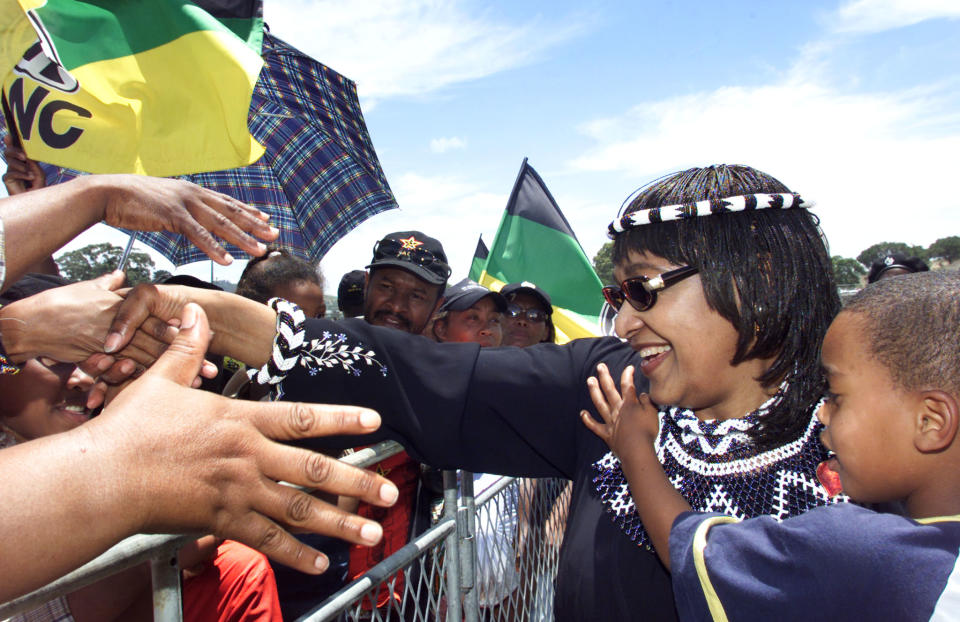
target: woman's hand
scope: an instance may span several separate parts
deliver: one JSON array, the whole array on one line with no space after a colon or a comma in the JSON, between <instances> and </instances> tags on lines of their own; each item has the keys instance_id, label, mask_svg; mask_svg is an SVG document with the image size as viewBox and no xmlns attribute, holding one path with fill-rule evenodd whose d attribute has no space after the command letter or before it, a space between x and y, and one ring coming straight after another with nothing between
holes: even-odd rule
<instances>
[{"instance_id":1,"label":"woman's hand","mask_svg":"<svg viewBox=\"0 0 960 622\"><path fill-rule=\"evenodd\" d=\"M118 292L125 278L122 272L114 272L94 279L47 290L4 306L0 311L0 332L8 356L16 363L42 356L65 362L81 362L96 354L104 352L104 343L111 323L123 301ZM115 359L97 358L92 366L85 366L84 371L98 375L122 358L128 358L143 366L151 364L174 338L176 334L165 323L154 318L146 318L123 350L115 352ZM123 364L132 371L131 362Z\"/></svg>"},{"instance_id":2,"label":"woman's hand","mask_svg":"<svg viewBox=\"0 0 960 622\"><path fill-rule=\"evenodd\" d=\"M4 158L7 164L7 170L2 179L7 191L10 196L45 187L46 181L44 172L35 161L27 157L23 149L14 147L12 136L8 133L4 138Z\"/></svg>"},{"instance_id":3,"label":"woman's hand","mask_svg":"<svg viewBox=\"0 0 960 622\"><path fill-rule=\"evenodd\" d=\"M621 456L621 451L628 451L639 443L651 444L659 430L659 420L658 411L646 393L637 396L634 383L634 365L627 366L622 373L620 385L622 390L622 395L617 389L606 365L602 363L597 366L597 377L588 378L587 383L589 394L603 422L597 422L586 409L580 412L584 425L602 439L616 455Z\"/></svg>"},{"instance_id":4,"label":"woman's hand","mask_svg":"<svg viewBox=\"0 0 960 622\"><path fill-rule=\"evenodd\" d=\"M143 231L168 231L184 235L213 260L223 265L229 265L234 260L211 234L213 234L255 256L262 255L267 248L251 236L270 241L275 240L280 232L267 223L268 215L234 198L183 180L127 175L111 175L90 177L108 190L103 217L107 224L117 227Z\"/></svg>"}]
</instances>

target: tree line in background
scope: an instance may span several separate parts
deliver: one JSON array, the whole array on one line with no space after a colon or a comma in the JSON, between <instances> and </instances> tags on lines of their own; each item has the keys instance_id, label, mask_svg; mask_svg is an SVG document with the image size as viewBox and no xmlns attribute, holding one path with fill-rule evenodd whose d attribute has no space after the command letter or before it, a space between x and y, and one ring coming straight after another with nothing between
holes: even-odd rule
<instances>
[{"instance_id":1,"label":"tree line in background","mask_svg":"<svg viewBox=\"0 0 960 622\"><path fill-rule=\"evenodd\" d=\"M840 287L860 287L872 262L890 253L894 253L921 258L929 264L950 264L960 258L960 236L949 236L937 240L927 247L911 245L899 242L883 242L872 245L858 254L856 258L848 258L837 255L832 257L835 279ZM611 257L613 242L607 242L597 253L593 259L593 266L603 284L614 284L613 265Z\"/></svg>"},{"instance_id":2,"label":"tree line in background","mask_svg":"<svg viewBox=\"0 0 960 622\"><path fill-rule=\"evenodd\" d=\"M93 279L116 269L123 254L123 248L109 243L101 243L90 245L64 253L55 258L63 276L73 281ZM125 270L128 281L131 285L158 280L170 276L170 272L155 269L155 264L146 252L130 252Z\"/></svg>"}]
</instances>

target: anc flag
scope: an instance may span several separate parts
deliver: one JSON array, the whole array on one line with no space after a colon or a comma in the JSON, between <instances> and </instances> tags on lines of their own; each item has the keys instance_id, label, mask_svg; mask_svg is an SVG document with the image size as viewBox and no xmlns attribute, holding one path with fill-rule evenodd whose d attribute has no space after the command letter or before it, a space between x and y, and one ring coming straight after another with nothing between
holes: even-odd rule
<instances>
[{"instance_id":1,"label":"anc flag","mask_svg":"<svg viewBox=\"0 0 960 622\"><path fill-rule=\"evenodd\" d=\"M209 14L188 0L4 0L0 17L4 109L28 156L38 161L94 173L122 172L169 176L240 167L255 162L265 152L246 127L253 88L262 65L260 54ZM254 13L247 21L246 33L253 46L259 43Z\"/></svg>"},{"instance_id":2,"label":"anc flag","mask_svg":"<svg viewBox=\"0 0 960 622\"><path fill-rule=\"evenodd\" d=\"M489 253L489 251L482 239L482 234L478 241L474 256L472 260L468 276L468 278L478 283L485 267Z\"/></svg>"},{"instance_id":3,"label":"anc flag","mask_svg":"<svg viewBox=\"0 0 960 622\"><path fill-rule=\"evenodd\" d=\"M493 290L499 290L504 284L522 281L533 282L550 295L554 307L553 320L557 334L557 343L563 343L573 339L600 335L599 318L604 301L601 292L602 285L570 226L540 177L525 158L498 230L478 282Z\"/></svg>"}]
</instances>

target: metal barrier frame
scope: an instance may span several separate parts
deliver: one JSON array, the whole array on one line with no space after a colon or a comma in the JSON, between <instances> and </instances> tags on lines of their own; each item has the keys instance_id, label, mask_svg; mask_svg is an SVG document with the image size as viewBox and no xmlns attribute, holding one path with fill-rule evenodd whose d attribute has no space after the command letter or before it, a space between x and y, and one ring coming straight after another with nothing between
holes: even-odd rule
<instances>
[{"instance_id":1,"label":"metal barrier frame","mask_svg":"<svg viewBox=\"0 0 960 622\"><path fill-rule=\"evenodd\" d=\"M478 556L476 536L477 528L477 508L483 506L517 480L511 477L504 477L474 498L473 473L463 471L458 487L457 471L443 471L444 513L436 524L318 605L315 609L300 618L300 622L323 622L335 619L370 591L442 543L444 559L442 570L445 592L446 622L478 622L481 617L476 586ZM0 620L35 608L47 601L65 595L146 561L150 563L153 588L154 619L158 622L181 622L182 618L180 569L176 552L185 544L204 534L184 535L138 535L125 539L89 563L36 591L0 605ZM403 451L403 447L394 441L384 441L341 458L341 462L364 468Z\"/></svg>"}]
</instances>

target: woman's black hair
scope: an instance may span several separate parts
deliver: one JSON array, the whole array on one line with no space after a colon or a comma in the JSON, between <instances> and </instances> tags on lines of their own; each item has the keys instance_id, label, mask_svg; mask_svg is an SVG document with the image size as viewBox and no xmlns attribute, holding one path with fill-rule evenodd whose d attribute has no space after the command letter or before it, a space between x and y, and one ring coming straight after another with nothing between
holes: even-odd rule
<instances>
[{"instance_id":1,"label":"woman's black hair","mask_svg":"<svg viewBox=\"0 0 960 622\"><path fill-rule=\"evenodd\" d=\"M650 252L678 265L698 267L707 304L733 325L739 336L731 366L752 359L774 358L772 365L758 380L764 388L775 388L786 379L787 387L782 397L749 433L760 450L769 449L797 439L809 424L811 411L825 391L825 379L819 363L819 351L824 335L840 305L828 250L816 217L804 209L764 209L696 217L635 227L615 236L612 257L615 264L626 260L631 250ZM756 193L786 193L791 191L777 179L744 165L717 165L678 172L660 179L641 189L623 213L670 205Z\"/></svg>"},{"instance_id":2,"label":"woman's black hair","mask_svg":"<svg viewBox=\"0 0 960 622\"><path fill-rule=\"evenodd\" d=\"M322 277L316 264L296 256L284 249L276 247L269 247L263 256L252 258L246 266L238 282L235 293L264 304L274 297L275 289L282 285L298 281L312 282L323 288Z\"/></svg>"}]
</instances>

